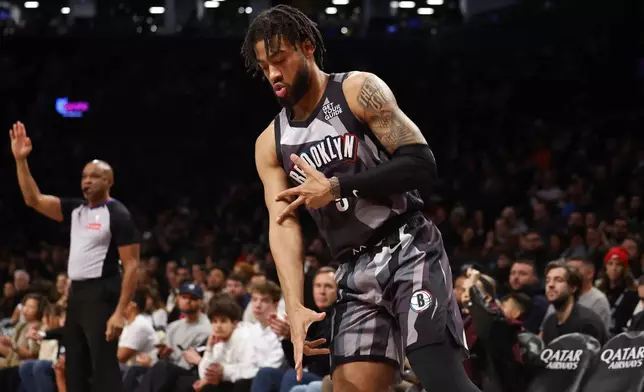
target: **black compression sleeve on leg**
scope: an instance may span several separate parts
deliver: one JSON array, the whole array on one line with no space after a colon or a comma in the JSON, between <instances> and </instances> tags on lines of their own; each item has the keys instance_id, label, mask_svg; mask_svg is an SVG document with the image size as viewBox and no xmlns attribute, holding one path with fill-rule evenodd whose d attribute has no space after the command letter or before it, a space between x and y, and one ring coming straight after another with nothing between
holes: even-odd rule
<instances>
[{"instance_id":1,"label":"black compression sleeve on leg","mask_svg":"<svg viewBox=\"0 0 644 392\"><path fill-rule=\"evenodd\" d=\"M451 343L449 335L443 342L435 344L419 347L407 353L407 357L415 374L420 381L425 390L430 391L469 392L480 392L480 390L474 385L465 372L459 350Z\"/></svg>"}]
</instances>

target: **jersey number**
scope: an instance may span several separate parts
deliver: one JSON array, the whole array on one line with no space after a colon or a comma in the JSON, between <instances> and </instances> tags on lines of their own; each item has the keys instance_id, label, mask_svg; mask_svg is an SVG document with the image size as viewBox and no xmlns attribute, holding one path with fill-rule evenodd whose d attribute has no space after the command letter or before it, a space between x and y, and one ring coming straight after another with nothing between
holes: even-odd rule
<instances>
[{"instance_id":1,"label":"jersey number","mask_svg":"<svg viewBox=\"0 0 644 392\"><path fill-rule=\"evenodd\" d=\"M347 211L349 207L349 202L347 198L342 198L336 202L336 206L338 210L338 211L343 212Z\"/></svg>"}]
</instances>

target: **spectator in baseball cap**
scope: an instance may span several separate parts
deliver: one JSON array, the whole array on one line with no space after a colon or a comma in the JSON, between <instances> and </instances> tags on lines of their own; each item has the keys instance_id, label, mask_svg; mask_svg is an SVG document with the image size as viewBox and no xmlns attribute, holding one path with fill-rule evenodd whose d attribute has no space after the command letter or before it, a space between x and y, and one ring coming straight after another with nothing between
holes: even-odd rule
<instances>
[{"instance_id":1,"label":"spectator in baseball cap","mask_svg":"<svg viewBox=\"0 0 644 392\"><path fill-rule=\"evenodd\" d=\"M195 298L196 299L203 300L204 296L204 294L202 289L200 285L193 282L184 282L180 287L179 294L182 295L189 295Z\"/></svg>"},{"instance_id":2,"label":"spectator in baseball cap","mask_svg":"<svg viewBox=\"0 0 644 392\"><path fill-rule=\"evenodd\" d=\"M611 323L609 330L611 334L618 334L625 331L628 320L630 319L639 300L636 283L632 273L629 267L629 258L627 249L622 247L613 247L607 253L604 258L604 265L603 270L599 273L599 278L596 284L597 288L604 293L607 297L611 306Z\"/></svg>"}]
</instances>

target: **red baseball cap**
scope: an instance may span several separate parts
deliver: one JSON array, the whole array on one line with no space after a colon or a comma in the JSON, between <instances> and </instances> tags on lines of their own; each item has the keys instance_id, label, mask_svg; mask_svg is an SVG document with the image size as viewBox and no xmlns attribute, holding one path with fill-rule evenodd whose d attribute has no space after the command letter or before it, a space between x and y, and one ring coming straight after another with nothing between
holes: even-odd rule
<instances>
[{"instance_id":1,"label":"red baseball cap","mask_svg":"<svg viewBox=\"0 0 644 392\"><path fill-rule=\"evenodd\" d=\"M606 254L604 258L604 263L606 263L610 260L616 260L620 262L626 266L628 266L629 262L629 257L627 249L623 247L612 247Z\"/></svg>"}]
</instances>

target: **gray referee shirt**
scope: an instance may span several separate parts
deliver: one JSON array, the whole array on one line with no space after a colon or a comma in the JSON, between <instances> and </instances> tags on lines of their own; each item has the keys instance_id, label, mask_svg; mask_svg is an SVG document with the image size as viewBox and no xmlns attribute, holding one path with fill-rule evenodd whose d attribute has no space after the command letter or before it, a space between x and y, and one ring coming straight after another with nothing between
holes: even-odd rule
<instances>
[{"instance_id":1,"label":"gray referee shirt","mask_svg":"<svg viewBox=\"0 0 644 392\"><path fill-rule=\"evenodd\" d=\"M68 266L68 274L71 280L77 281L115 276L121 274L118 247L139 243L139 234L133 222L130 212L122 203L114 199L110 199L106 203L93 207L89 207L86 200L78 199L61 199L61 203L64 221L70 223L70 246Z\"/></svg>"}]
</instances>

